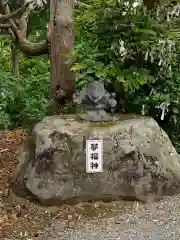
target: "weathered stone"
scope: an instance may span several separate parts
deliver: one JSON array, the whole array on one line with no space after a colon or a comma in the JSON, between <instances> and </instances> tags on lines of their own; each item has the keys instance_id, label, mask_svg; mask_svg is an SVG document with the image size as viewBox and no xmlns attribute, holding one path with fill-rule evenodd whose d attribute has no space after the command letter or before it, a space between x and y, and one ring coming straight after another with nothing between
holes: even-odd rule
<instances>
[{"instance_id":1,"label":"weathered stone","mask_svg":"<svg viewBox=\"0 0 180 240\"><path fill-rule=\"evenodd\" d=\"M152 118L144 117L130 117L127 119L120 115L120 121L104 123L92 123L85 121L79 121L73 116L54 116L46 118L35 126L32 136L28 139L26 144L22 147L19 158L19 163L14 174L13 183L13 187L14 191L22 196L34 198L44 205L59 205L63 203L74 203L82 201L105 200L103 201L115 200L121 198L132 200L141 200L145 202L158 199L165 195L170 195L179 191L180 175L180 161L179 156L170 141L167 135ZM104 171L101 173L87 174L85 168L86 168L85 157L85 140L96 137L103 139L104 149Z\"/></svg>"},{"instance_id":2,"label":"weathered stone","mask_svg":"<svg viewBox=\"0 0 180 240\"><path fill-rule=\"evenodd\" d=\"M94 81L90 83L89 84L89 85L80 91L73 95L73 101L78 104L84 103L86 105L87 111L85 114L80 114L79 117L83 120L87 120L93 122L112 121L114 116L112 116L105 111L110 107L112 112L114 108L115 108L117 103L115 99L115 93L111 93L111 94L104 88L104 84L103 80L99 81Z\"/></svg>"}]
</instances>

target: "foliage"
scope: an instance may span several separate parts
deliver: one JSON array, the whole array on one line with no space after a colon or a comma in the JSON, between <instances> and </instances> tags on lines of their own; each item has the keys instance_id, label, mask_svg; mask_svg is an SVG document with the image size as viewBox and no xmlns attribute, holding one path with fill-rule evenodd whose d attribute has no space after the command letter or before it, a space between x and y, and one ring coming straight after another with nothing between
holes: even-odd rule
<instances>
[{"instance_id":1,"label":"foliage","mask_svg":"<svg viewBox=\"0 0 180 240\"><path fill-rule=\"evenodd\" d=\"M180 10L179 6L174 2L170 4L152 11L147 11L142 4L138 1L131 0L127 1L119 0L83 0L75 13L76 35L75 48L72 56L74 63L72 69L76 74L76 86L80 89L94 79L98 79L103 78L109 90L116 92L118 104L116 111L121 111L126 113L133 112L139 114L153 116L168 133L178 150L180 150L179 141L180 135L176 134L180 131L180 125L178 121L180 114L179 100L180 80L180 60L179 53L180 43L179 39L180 35L180 20L179 16ZM39 120L47 113L49 80L49 65L47 56L33 58L24 56L20 53L20 67L21 77L17 79L11 76L11 48L9 39L0 38L0 45L1 53L0 64L1 68L0 75L0 86L3 96L0 100L0 116L1 126L11 127ZM44 38L47 30L47 21L49 14L47 9L35 11L28 28L28 34L31 41L39 40ZM74 111L73 105L65 105L62 110L64 112Z\"/></svg>"},{"instance_id":2,"label":"foliage","mask_svg":"<svg viewBox=\"0 0 180 240\"><path fill-rule=\"evenodd\" d=\"M11 44L8 39L0 38L1 53L0 64L1 68L0 75L0 115L0 128L5 127L5 128L21 126L23 124L31 124L37 121L42 119L47 113L47 107L49 99L49 92L50 80L49 65L47 57L27 58L20 54L20 65L21 77L19 78L13 77L11 73Z\"/></svg>"},{"instance_id":3,"label":"foliage","mask_svg":"<svg viewBox=\"0 0 180 240\"><path fill-rule=\"evenodd\" d=\"M179 7L172 4L152 11L147 11L142 4L137 1L109 0L94 0L90 2L85 0L86 5L81 6L76 13L76 46L73 54L74 62L72 69L76 72L78 89L93 79L104 78L108 88L112 91L116 92L118 103L117 111L130 112L134 112L139 114L152 116L167 130L170 135L172 140L177 143L178 139L173 138L179 130L178 120L180 111L179 102L180 78L179 80L180 68L179 69L180 61L178 53L180 45L179 36L179 20Z\"/></svg>"},{"instance_id":4,"label":"foliage","mask_svg":"<svg viewBox=\"0 0 180 240\"><path fill-rule=\"evenodd\" d=\"M0 37L0 49L1 53L0 62L0 97L0 127L11 128L20 126L24 124L32 124L42 119L47 113L47 108L49 100L50 74L50 66L48 56L40 56L35 58L31 57L27 57L20 53L19 54L20 78L13 77L11 73L12 68L11 63L11 42L9 38L5 37ZM28 30L29 39L32 41L40 40L44 38L45 33L47 29L47 20L49 13L48 11L39 9L33 13L29 23Z\"/></svg>"},{"instance_id":5,"label":"foliage","mask_svg":"<svg viewBox=\"0 0 180 240\"><path fill-rule=\"evenodd\" d=\"M15 127L20 126L23 124L31 124L37 121L42 119L47 113L48 96L49 82L49 72L43 75L39 75L38 78L34 75L30 75L26 78L22 78L18 79L12 76L10 73L0 71L0 87L1 91L0 106L0 127Z\"/></svg>"},{"instance_id":6,"label":"foliage","mask_svg":"<svg viewBox=\"0 0 180 240\"><path fill-rule=\"evenodd\" d=\"M35 11L34 10L33 16L30 20L28 26L28 33L30 33L29 37L30 41L34 41L34 40L38 41L46 38L47 34L47 24L49 17L49 9L48 9L41 8Z\"/></svg>"}]
</instances>

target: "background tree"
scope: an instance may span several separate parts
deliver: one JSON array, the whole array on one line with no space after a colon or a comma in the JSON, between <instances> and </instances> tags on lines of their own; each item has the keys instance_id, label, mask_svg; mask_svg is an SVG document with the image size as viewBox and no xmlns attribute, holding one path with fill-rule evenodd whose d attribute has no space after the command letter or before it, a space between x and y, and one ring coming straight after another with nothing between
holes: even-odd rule
<instances>
[{"instance_id":1,"label":"background tree","mask_svg":"<svg viewBox=\"0 0 180 240\"><path fill-rule=\"evenodd\" d=\"M134 112L140 114L153 116L169 134L175 145L179 147L179 135L174 133L179 131L180 124L178 120L180 111L179 105L180 99L179 95L180 87L179 70L178 62L179 64L180 30L180 10L179 5L173 2L167 5L159 6L154 10L150 11L145 8L141 1L107 1L93 0L82 12L82 6L76 15L76 41L74 55L75 63L72 68L76 71L76 77L77 87L80 88L93 79L105 78L107 87L112 91L116 92L118 102L117 111L128 113Z\"/></svg>"},{"instance_id":2,"label":"background tree","mask_svg":"<svg viewBox=\"0 0 180 240\"><path fill-rule=\"evenodd\" d=\"M74 4L73 0L72 1L66 0L55 0L50 3L45 1L27 1L23 3L21 1L17 2L11 1L1 1L1 5L0 28L7 28L13 42L13 46L15 46L22 52L27 55L34 56L38 56L44 54L49 54L51 62L51 81L52 95L59 103L63 99L71 100L73 94L75 90L75 85L74 76L71 70L71 62L69 59L69 55L72 50L74 42L73 15ZM48 9L50 6L50 16L48 33L46 39L38 42L33 42L28 39L28 23L30 19L32 12L41 7ZM14 59L14 63L18 61ZM15 71L17 71L16 67L14 67Z\"/></svg>"},{"instance_id":3,"label":"background tree","mask_svg":"<svg viewBox=\"0 0 180 240\"><path fill-rule=\"evenodd\" d=\"M73 18L74 8L74 4L73 0L72 1L66 0L55 0L50 2L50 34L49 32L50 40L49 38L50 44L50 48L51 70L51 85L54 90L56 90L56 97L59 103L64 96L67 99L71 100L73 94L75 90L75 81L73 72L71 70L71 60L69 54L72 52L74 43L74 27Z\"/></svg>"},{"instance_id":4,"label":"background tree","mask_svg":"<svg viewBox=\"0 0 180 240\"><path fill-rule=\"evenodd\" d=\"M168 133L177 149L180 150L180 135L176 133L180 132L180 124L178 120L180 116L180 60L178 52L180 51L180 9L178 2L172 1L168 4L160 5L150 10L145 7L143 1L105 0L84 0L79 3L74 11L75 35L75 45L71 57L73 64L71 69L75 72L76 78L72 80L73 85L75 80L76 88L80 89L95 79L105 78L106 87L111 91L115 91L118 103L116 111L119 112L140 114L154 117ZM11 36L16 40L17 46L25 52L26 56L19 50L19 67L20 73L19 78L13 77L11 73L11 42L6 38L0 37L0 49L1 53L0 62L0 127L12 127L33 124L48 114L49 91L50 85L50 70L53 70L58 82L63 69L68 70L71 65L68 55L58 54L54 44L58 41L58 48L68 53L73 46L73 39L71 30L71 21L65 18L69 25L63 28L64 24L63 20L65 11L59 16L60 12L55 12L55 8L51 7L53 18L49 18L50 10L48 3L44 3L43 8L33 4L34 9L30 14L25 38L21 32L22 27L21 21L22 17L28 11L22 10L22 2L14 5L9 4L13 18L6 17L1 22L3 28L11 31ZM65 1L60 1L65 5L58 5L58 9L65 9L72 13L74 6ZM70 103L61 108L62 113L69 113L75 110ZM64 48L62 35L71 48ZM57 88L62 101L65 91ZM64 83L68 83L64 89L70 85L69 81L62 77ZM51 62L57 63L58 68L51 66ZM49 43L55 40L51 46L52 52ZM14 13L19 9L18 16ZM62 32L59 36L55 31ZM60 18L63 24L58 24ZM3 15L9 14L2 11ZM74 15L69 15L71 20ZM54 35L51 40L52 30ZM55 70L60 71L56 75ZM68 76L66 70L64 76ZM50 61L48 58L51 52ZM49 21L49 29L47 26ZM10 21L14 22L15 26Z\"/></svg>"},{"instance_id":5,"label":"background tree","mask_svg":"<svg viewBox=\"0 0 180 240\"><path fill-rule=\"evenodd\" d=\"M148 10L149 10L156 8L159 4L161 6L165 4L168 4L170 0L143 0L144 5L147 6Z\"/></svg>"}]
</instances>

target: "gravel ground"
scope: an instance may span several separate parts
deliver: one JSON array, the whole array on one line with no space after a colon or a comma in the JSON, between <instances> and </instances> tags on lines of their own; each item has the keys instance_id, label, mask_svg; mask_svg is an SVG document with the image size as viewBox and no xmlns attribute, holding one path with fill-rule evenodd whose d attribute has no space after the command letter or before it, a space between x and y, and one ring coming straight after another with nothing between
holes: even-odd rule
<instances>
[{"instance_id":1,"label":"gravel ground","mask_svg":"<svg viewBox=\"0 0 180 240\"><path fill-rule=\"evenodd\" d=\"M52 224L45 229L43 233L39 235L38 240L146 240L150 239L157 240L180 240L180 195L172 197L167 197L160 201L160 202L148 204L144 204L136 202L117 202L105 204L104 213L102 212L93 219L88 217L84 218L79 217L79 220L75 221L73 220L73 216L70 216L68 221L56 219L52 220ZM100 208L94 205L98 212ZM107 210L108 214L105 214Z\"/></svg>"}]
</instances>

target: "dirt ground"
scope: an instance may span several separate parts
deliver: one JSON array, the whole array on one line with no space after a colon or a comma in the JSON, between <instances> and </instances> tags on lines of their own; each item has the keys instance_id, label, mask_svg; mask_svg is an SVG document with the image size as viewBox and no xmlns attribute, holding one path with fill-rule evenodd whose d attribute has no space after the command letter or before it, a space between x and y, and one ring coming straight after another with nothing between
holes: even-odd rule
<instances>
[{"instance_id":1,"label":"dirt ground","mask_svg":"<svg viewBox=\"0 0 180 240\"><path fill-rule=\"evenodd\" d=\"M22 129L18 129L14 131L1 131L0 134L0 239L19 239L31 239L37 237L37 231L40 230L49 223L52 218L59 214L59 212L63 208L48 208L48 210L44 207L39 206L37 203L33 203L20 198L17 198L13 196L11 188L11 182L13 171L17 163L17 156L19 152L20 147L23 143L26 138L27 134L27 130Z\"/></svg>"},{"instance_id":2,"label":"dirt ground","mask_svg":"<svg viewBox=\"0 0 180 240\"><path fill-rule=\"evenodd\" d=\"M98 216L104 217L116 211L113 204L108 205L104 203L97 203L91 204L89 203L79 204L75 206L69 206L65 205L61 207L42 207L37 203L33 202L20 198L16 196L12 193L11 184L12 175L17 163L17 157L21 146L25 140L27 136L27 129L17 129L13 131L1 131L0 134L0 240L26 240L37 239L39 234L46 227L54 220L58 220L61 225L61 220L67 222L67 227L71 227L78 221L83 219L92 219ZM126 205L125 202L122 206Z\"/></svg>"},{"instance_id":3,"label":"dirt ground","mask_svg":"<svg viewBox=\"0 0 180 240\"><path fill-rule=\"evenodd\" d=\"M59 240L72 239L120 239L130 239L141 240L154 239L159 240L164 239L180 240L180 234L179 226L180 220L180 194L173 197L166 197L160 202L149 204L144 204L136 202L129 202L121 201L109 203L95 202L97 203L82 203L72 206L65 205L60 207L45 207L39 205L38 203L32 202L16 196L12 193L11 184L12 175L17 163L17 158L20 148L27 136L27 130L23 129L17 129L14 131L0 131L0 240L36 240L55 239Z\"/></svg>"},{"instance_id":4,"label":"dirt ground","mask_svg":"<svg viewBox=\"0 0 180 240\"><path fill-rule=\"evenodd\" d=\"M15 131L6 131L0 132L0 230L0 239L10 239L14 236L14 239L23 239L23 235L25 240L36 234L36 229L43 227L44 222L48 222L48 218L45 213L41 210L37 215L37 208L35 204L24 201L22 204L17 201L12 197L11 182L12 174L15 167L17 163L17 155L21 146L27 135L27 130L19 129ZM29 229L32 231L29 234Z\"/></svg>"}]
</instances>

